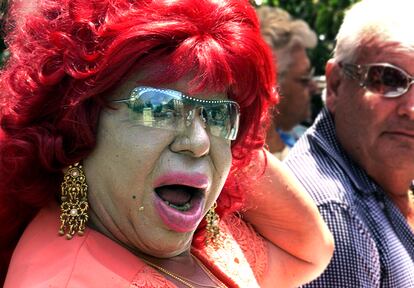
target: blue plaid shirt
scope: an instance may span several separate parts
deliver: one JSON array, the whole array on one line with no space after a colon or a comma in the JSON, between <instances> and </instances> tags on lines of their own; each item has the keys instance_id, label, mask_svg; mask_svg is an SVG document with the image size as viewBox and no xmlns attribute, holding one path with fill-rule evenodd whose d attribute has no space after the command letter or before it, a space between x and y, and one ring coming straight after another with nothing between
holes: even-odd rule
<instances>
[{"instance_id":1,"label":"blue plaid shirt","mask_svg":"<svg viewBox=\"0 0 414 288\"><path fill-rule=\"evenodd\" d=\"M354 162L345 153L337 141L332 117L327 110L323 109L314 124L296 144L284 162L290 168L313 198L320 212L335 237L335 251L331 262L323 274L305 287L333 287L337 288L346 287L354 288L361 287L376 287L405 288L414 287L414 234L398 209L380 187Z\"/></svg>"}]
</instances>

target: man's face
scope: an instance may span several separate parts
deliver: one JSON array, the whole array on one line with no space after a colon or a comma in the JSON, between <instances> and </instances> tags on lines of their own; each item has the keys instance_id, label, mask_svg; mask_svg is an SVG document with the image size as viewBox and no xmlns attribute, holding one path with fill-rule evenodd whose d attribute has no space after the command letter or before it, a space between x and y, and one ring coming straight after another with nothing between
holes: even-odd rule
<instances>
[{"instance_id":1,"label":"man's face","mask_svg":"<svg viewBox=\"0 0 414 288\"><path fill-rule=\"evenodd\" d=\"M333 113L338 139L349 155L366 170L368 174L381 184L385 177L389 178L391 175L405 175L404 181L414 178L414 90L412 86L405 94L395 98L387 98L378 93L374 93L359 85L359 81L352 79L345 75L337 62L330 62L327 66L327 76L328 86L327 103L329 110ZM353 64L389 63L401 68L409 74L414 76L414 52L401 49L394 44L382 45L378 53L371 53L360 58Z\"/></svg>"},{"instance_id":2,"label":"man's face","mask_svg":"<svg viewBox=\"0 0 414 288\"><path fill-rule=\"evenodd\" d=\"M279 112L275 119L276 123L276 126L285 130L290 130L296 125L305 120L309 119L311 114L310 107L310 99L311 91L314 86L310 76L311 66L309 59L304 48L302 47L298 47L291 52L291 64L285 73L281 76L280 83L280 88L281 96L280 103L277 108Z\"/></svg>"}]
</instances>

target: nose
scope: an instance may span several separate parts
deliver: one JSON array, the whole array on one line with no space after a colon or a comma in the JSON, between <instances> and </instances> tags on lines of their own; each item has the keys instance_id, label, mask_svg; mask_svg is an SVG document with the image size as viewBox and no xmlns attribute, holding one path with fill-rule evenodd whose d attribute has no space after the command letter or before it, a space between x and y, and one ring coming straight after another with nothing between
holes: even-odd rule
<instances>
[{"instance_id":1,"label":"nose","mask_svg":"<svg viewBox=\"0 0 414 288\"><path fill-rule=\"evenodd\" d=\"M310 95L314 95L319 93L318 88L317 82L312 79L311 79L308 86L309 92Z\"/></svg>"},{"instance_id":2,"label":"nose","mask_svg":"<svg viewBox=\"0 0 414 288\"><path fill-rule=\"evenodd\" d=\"M170 148L172 152L186 154L190 156L199 158L207 155L210 151L210 134L206 131L205 122L201 115L200 116L198 112L197 115L187 117L185 126L182 132L178 133L177 134L174 140L170 145Z\"/></svg>"},{"instance_id":3,"label":"nose","mask_svg":"<svg viewBox=\"0 0 414 288\"><path fill-rule=\"evenodd\" d=\"M398 115L409 119L414 121L414 89L412 85L406 93L399 97L401 101L400 102L398 106ZM410 83L413 84L413 81Z\"/></svg>"}]
</instances>

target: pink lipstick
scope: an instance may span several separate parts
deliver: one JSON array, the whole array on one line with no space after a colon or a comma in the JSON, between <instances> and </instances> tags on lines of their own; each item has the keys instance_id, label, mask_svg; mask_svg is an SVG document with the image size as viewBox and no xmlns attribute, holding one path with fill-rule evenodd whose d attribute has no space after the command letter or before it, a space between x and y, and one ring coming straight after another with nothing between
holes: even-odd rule
<instances>
[{"instance_id":1,"label":"pink lipstick","mask_svg":"<svg viewBox=\"0 0 414 288\"><path fill-rule=\"evenodd\" d=\"M200 173L168 173L170 174L165 174L155 180L154 185L154 191L156 196L154 199L154 205L160 217L166 226L167 226L172 230L183 233L193 231L196 229L203 216L203 211L205 200L205 192L209 184L209 180L208 177Z\"/></svg>"},{"instance_id":2,"label":"pink lipstick","mask_svg":"<svg viewBox=\"0 0 414 288\"><path fill-rule=\"evenodd\" d=\"M156 187L167 185L175 185L173 184L189 186L202 189L207 189L209 183L209 179L205 174L197 173L173 172L175 173L171 173L165 174L156 179L153 186Z\"/></svg>"}]
</instances>

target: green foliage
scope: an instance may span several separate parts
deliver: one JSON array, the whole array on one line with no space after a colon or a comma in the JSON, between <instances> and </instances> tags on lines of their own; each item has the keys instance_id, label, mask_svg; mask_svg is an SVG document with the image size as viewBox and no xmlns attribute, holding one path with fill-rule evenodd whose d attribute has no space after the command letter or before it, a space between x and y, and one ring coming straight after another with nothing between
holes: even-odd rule
<instances>
[{"instance_id":1,"label":"green foliage","mask_svg":"<svg viewBox=\"0 0 414 288\"><path fill-rule=\"evenodd\" d=\"M317 47L309 52L311 60L314 65L318 75L324 74L324 70L325 64L330 57L334 47L335 38L340 26L346 9L353 4L360 0L263 0L262 5L277 6L289 12L293 17L303 19L309 24L311 28L317 32L319 39Z\"/></svg>"}]
</instances>

